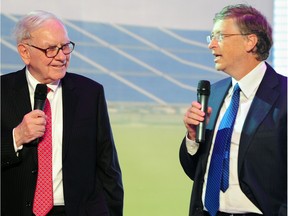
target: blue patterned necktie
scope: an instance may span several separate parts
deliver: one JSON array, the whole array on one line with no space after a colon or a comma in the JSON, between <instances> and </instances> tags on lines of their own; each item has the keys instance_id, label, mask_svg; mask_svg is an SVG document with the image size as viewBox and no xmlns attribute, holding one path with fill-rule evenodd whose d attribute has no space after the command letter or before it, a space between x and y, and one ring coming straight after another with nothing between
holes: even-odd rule
<instances>
[{"instance_id":1,"label":"blue patterned necktie","mask_svg":"<svg viewBox=\"0 0 288 216\"><path fill-rule=\"evenodd\" d=\"M236 117L238 111L240 94L241 89L239 87L237 82L234 88L232 98L230 104L223 117L220 123L217 133L215 141L209 169L205 199L205 206L210 214L214 216L216 215L219 208L219 201L220 189L224 192L228 189L229 183L229 166L230 150L231 138Z\"/></svg>"}]
</instances>

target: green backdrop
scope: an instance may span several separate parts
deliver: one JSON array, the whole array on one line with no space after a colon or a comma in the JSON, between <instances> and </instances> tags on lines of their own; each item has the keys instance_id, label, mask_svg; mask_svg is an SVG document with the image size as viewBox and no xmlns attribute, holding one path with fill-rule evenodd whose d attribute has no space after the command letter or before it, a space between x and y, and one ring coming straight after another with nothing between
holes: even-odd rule
<instances>
[{"instance_id":1,"label":"green backdrop","mask_svg":"<svg viewBox=\"0 0 288 216\"><path fill-rule=\"evenodd\" d=\"M179 147L184 135L186 131L182 122L182 114L169 115L153 114L149 113L144 115L138 114L121 114L113 113L110 117L115 141L121 166L125 193L124 216L188 216L190 195L193 182L186 176L179 162Z\"/></svg>"}]
</instances>

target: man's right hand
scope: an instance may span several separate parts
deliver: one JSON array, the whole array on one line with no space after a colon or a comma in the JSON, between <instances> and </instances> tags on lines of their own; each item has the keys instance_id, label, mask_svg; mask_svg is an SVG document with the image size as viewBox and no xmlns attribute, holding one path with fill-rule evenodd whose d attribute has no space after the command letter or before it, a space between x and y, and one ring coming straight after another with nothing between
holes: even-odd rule
<instances>
[{"instance_id":1,"label":"man's right hand","mask_svg":"<svg viewBox=\"0 0 288 216\"><path fill-rule=\"evenodd\" d=\"M26 114L23 118L21 123L15 128L14 132L14 136L17 148L24 144L26 144L34 140L35 139L43 136L45 131L46 120L46 116L44 112L40 110L34 110L29 113Z\"/></svg>"},{"instance_id":2,"label":"man's right hand","mask_svg":"<svg viewBox=\"0 0 288 216\"><path fill-rule=\"evenodd\" d=\"M186 128L187 128L188 134L187 133L188 138L194 141L196 138L196 128L199 123L204 121L205 116L205 112L201 111L201 109L202 105L198 102L197 101L193 101L191 105L187 110L184 116L183 121ZM206 124L208 124L210 116L212 112L212 108L210 107L207 108L207 113Z\"/></svg>"}]
</instances>

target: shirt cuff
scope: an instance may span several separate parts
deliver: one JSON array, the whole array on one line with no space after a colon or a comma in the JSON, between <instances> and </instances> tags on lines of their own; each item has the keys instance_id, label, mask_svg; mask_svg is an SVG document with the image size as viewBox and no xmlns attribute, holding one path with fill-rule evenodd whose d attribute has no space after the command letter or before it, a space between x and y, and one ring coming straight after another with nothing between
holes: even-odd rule
<instances>
[{"instance_id":1,"label":"shirt cuff","mask_svg":"<svg viewBox=\"0 0 288 216\"><path fill-rule=\"evenodd\" d=\"M23 147L23 145L22 145L18 147L17 146L15 140L15 138L14 133L15 127L12 132L13 140L14 149L16 153L22 149Z\"/></svg>"},{"instance_id":2,"label":"shirt cuff","mask_svg":"<svg viewBox=\"0 0 288 216\"><path fill-rule=\"evenodd\" d=\"M190 155L194 156L192 155L195 155L198 150L199 146L199 142L198 144L197 142L192 140L188 138L188 135L186 135L186 145L187 151Z\"/></svg>"}]
</instances>

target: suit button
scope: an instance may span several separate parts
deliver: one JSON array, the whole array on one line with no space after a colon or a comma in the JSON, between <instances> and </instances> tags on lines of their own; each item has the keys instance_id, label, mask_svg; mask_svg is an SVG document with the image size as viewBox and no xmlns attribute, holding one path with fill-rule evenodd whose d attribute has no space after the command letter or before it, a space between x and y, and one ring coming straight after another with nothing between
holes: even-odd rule
<instances>
[{"instance_id":1,"label":"suit button","mask_svg":"<svg viewBox=\"0 0 288 216\"><path fill-rule=\"evenodd\" d=\"M8 161L4 162L2 162L2 165L9 165L11 163Z\"/></svg>"},{"instance_id":2,"label":"suit button","mask_svg":"<svg viewBox=\"0 0 288 216\"><path fill-rule=\"evenodd\" d=\"M26 202L26 207L31 207L32 205L32 203L30 202Z\"/></svg>"},{"instance_id":3,"label":"suit button","mask_svg":"<svg viewBox=\"0 0 288 216\"><path fill-rule=\"evenodd\" d=\"M32 170L32 174L36 174L38 170L36 169L37 170Z\"/></svg>"}]
</instances>

